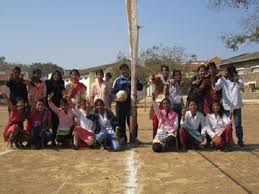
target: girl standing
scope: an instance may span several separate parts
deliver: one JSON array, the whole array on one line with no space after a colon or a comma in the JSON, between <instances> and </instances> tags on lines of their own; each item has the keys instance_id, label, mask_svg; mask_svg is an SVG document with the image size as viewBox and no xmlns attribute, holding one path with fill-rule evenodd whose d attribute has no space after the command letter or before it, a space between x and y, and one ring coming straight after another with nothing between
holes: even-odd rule
<instances>
[{"instance_id":1,"label":"girl standing","mask_svg":"<svg viewBox=\"0 0 259 194\"><path fill-rule=\"evenodd\" d=\"M231 66L226 69L225 68L224 76L219 79L218 80L213 88L218 91L218 90L222 89L222 100L224 109L229 113L233 111L235 130L236 128L236 135L238 139L238 143L240 147L244 147L243 137L242 116L242 111L241 111L243 104L240 91L241 87L243 87L244 83L244 81L238 75L235 66Z\"/></svg>"},{"instance_id":2,"label":"girl standing","mask_svg":"<svg viewBox=\"0 0 259 194\"><path fill-rule=\"evenodd\" d=\"M47 88L45 83L41 80L41 70L39 69L34 69L33 71L33 75L31 79L31 81L28 88L28 96L29 102L31 109L35 109L36 104L38 100L42 99L46 99L47 92Z\"/></svg>"},{"instance_id":3,"label":"girl standing","mask_svg":"<svg viewBox=\"0 0 259 194\"><path fill-rule=\"evenodd\" d=\"M62 99L62 95L65 89L64 82L62 78L62 75L60 71L57 70L53 72L53 73L50 80L46 80L47 94L48 95L52 94L53 92L52 101L56 107L59 107L60 105L60 100ZM55 138L56 138L57 130L59 124L59 120L58 117L55 112L51 111L52 115L51 114L52 122L52 145L56 145ZM47 102L47 99L46 100Z\"/></svg>"},{"instance_id":4,"label":"girl standing","mask_svg":"<svg viewBox=\"0 0 259 194\"><path fill-rule=\"evenodd\" d=\"M79 71L76 69L74 69L70 71L70 79L71 83L67 84L66 87L65 95L63 97L67 99L68 101L72 101L73 104L77 106L78 106L81 100L85 99L86 92L87 88L86 87L83 83L79 82L80 76Z\"/></svg>"},{"instance_id":5,"label":"girl standing","mask_svg":"<svg viewBox=\"0 0 259 194\"><path fill-rule=\"evenodd\" d=\"M103 70L98 70L96 73L96 77L95 81L91 86L91 104L93 105L96 100L98 99L102 99L104 101L105 107L109 107L109 101L108 88L107 83L103 80L104 76L104 74Z\"/></svg>"}]
</instances>

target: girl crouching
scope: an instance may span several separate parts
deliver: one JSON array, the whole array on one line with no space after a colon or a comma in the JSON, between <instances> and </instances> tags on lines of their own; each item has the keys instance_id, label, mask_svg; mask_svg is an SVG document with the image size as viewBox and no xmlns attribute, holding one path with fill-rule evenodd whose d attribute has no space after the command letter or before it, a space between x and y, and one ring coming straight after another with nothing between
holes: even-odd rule
<instances>
[{"instance_id":1,"label":"girl crouching","mask_svg":"<svg viewBox=\"0 0 259 194\"><path fill-rule=\"evenodd\" d=\"M212 103L212 113L208 114L206 117L206 122L205 120L206 126L205 128L208 135L209 135L212 140L212 144L214 148L219 149L223 149L230 146L232 138L232 129L231 120L232 114L230 114L230 117L225 114L223 114L221 110L220 103L216 101Z\"/></svg>"},{"instance_id":2,"label":"girl crouching","mask_svg":"<svg viewBox=\"0 0 259 194\"><path fill-rule=\"evenodd\" d=\"M95 128L94 121L90 120L88 117L91 109L90 102L86 100L81 100L80 104L80 108L76 108L72 109L80 124L80 125L75 127L73 132L74 138L73 145L74 149L77 149L84 146L86 143L88 147L89 146L93 145L95 138L94 132Z\"/></svg>"},{"instance_id":3,"label":"girl crouching","mask_svg":"<svg viewBox=\"0 0 259 194\"><path fill-rule=\"evenodd\" d=\"M108 109L105 109L105 105L103 101L104 100L98 99L95 102L95 109L97 116L96 122L99 133L96 136L96 144L98 145L105 143L106 143L111 146L112 150L117 151L118 151L122 148L121 147L115 132L117 125L118 127L118 122L113 112Z\"/></svg>"},{"instance_id":4,"label":"girl crouching","mask_svg":"<svg viewBox=\"0 0 259 194\"><path fill-rule=\"evenodd\" d=\"M0 92L0 96L1 95L7 100L9 109L11 110L9 115L8 122L8 123L4 130L4 140L8 142L10 148L14 148L14 143L16 147L23 147L23 142L26 141L29 145L29 137L30 131L29 133L28 115L29 115L25 108L25 103L23 99L21 98L16 99L16 103L17 104L13 105L10 100L5 93Z\"/></svg>"},{"instance_id":5,"label":"girl crouching","mask_svg":"<svg viewBox=\"0 0 259 194\"><path fill-rule=\"evenodd\" d=\"M59 124L56 137L56 141L57 141L59 145L70 145L72 142L72 129L74 122L74 114L67 100L63 99L60 100L60 108L59 108L53 104L52 100L51 100L54 94L55 93L50 93L52 94L48 95L48 104L50 109L56 114L57 114L59 120Z\"/></svg>"},{"instance_id":6,"label":"girl crouching","mask_svg":"<svg viewBox=\"0 0 259 194\"><path fill-rule=\"evenodd\" d=\"M32 109L32 113L30 118L31 134L31 147L32 149L39 148L44 148L51 139L51 133L49 130L51 127L51 112L45 107L44 102L43 100L37 100L34 109Z\"/></svg>"},{"instance_id":7,"label":"girl crouching","mask_svg":"<svg viewBox=\"0 0 259 194\"><path fill-rule=\"evenodd\" d=\"M158 119L159 123L157 132L155 138L154 137L152 148L154 152L158 152L167 151L174 146L178 146L177 139L176 140L178 125L178 117L177 113L173 112L171 109L170 100L166 98L162 100L162 110L160 110L158 105L156 101L155 100L155 96L153 93L153 105L154 111ZM177 151L178 147L176 147Z\"/></svg>"}]
</instances>

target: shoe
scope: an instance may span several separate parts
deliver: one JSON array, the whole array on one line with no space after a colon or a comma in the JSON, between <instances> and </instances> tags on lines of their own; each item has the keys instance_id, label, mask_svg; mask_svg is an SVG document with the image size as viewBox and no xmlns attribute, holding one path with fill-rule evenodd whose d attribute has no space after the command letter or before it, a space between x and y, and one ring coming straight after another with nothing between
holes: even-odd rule
<instances>
[{"instance_id":1,"label":"shoe","mask_svg":"<svg viewBox=\"0 0 259 194\"><path fill-rule=\"evenodd\" d=\"M188 151L187 150L186 146L183 146L182 144L182 151L184 152Z\"/></svg>"},{"instance_id":2,"label":"shoe","mask_svg":"<svg viewBox=\"0 0 259 194\"><path fill-rule=\"evenodd\" d=\"M79 150L79 145L75 144L72 144L72 148L75 150Z\"/></svg>"},{"instance_id":3,"label":"shoe","mask_svg":"<svg viewBox=\"0 0 259 194\"><path fill-rule=\"evenodd\" d=\"M244 147L244 143L240 141L239 143L238 141L238 145L241 147Z\"/></svg>"},{"instance_id":4,"label":"shoe","mask_svg":"<svg viewBox=\"0 0 259 194\"><path fill-rule=\"evenodd\" d=\"M101 145L99 142L98 143L96 140L94 144L90 146L90 148L95 149L100 149Z\"/></svg>"}]
</instances>

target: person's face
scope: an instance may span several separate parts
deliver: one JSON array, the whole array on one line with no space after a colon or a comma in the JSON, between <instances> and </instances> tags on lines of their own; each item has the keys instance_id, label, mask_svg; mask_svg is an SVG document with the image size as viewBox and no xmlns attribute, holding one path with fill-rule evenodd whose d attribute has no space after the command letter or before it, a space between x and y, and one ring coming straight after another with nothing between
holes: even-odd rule
<instances>
[{"instance_id":1,"label":"person's face","mask_svg":"<svg viewBox=\"0 0 259 194\"><path fill-rule=\"evenodd\" d=\"M212 107L213 113L219 113L220 109L220 105L218 103L214 103Z\"/></svg>"},{"instance_id":2,"label":"person's face","mask_svg":"<svg viewBox=\"0 0 259 194\"><path fill-rule=\"evenodd\" d=\"M126 67L122 67L120 71L121 71L121 74L125 77L129 77L129 69Z\"/></svg>"},{"instance_id":3,"label":"person's face","mask_svg":"<svg viewBox=\"0 0 259 194\"><path fill-rule=\"evenodd\" d=\"M86 111L90 110L90 106L89 102L85 101L84 101L80 104L80 108Z\"/></svg>"},{"instance_id":4,"label":"person's face","mask_svg":"<svg viewBox=\"0 0 259 194\"><path fill-rule=\"evenodd\" d=\"M168 113L170 111L171 107L170 106L170 102L169 104L168 100L163 100L162 104L164 111L165 109Z\"/></svg>"},{"instance_id":5,"label":"person's face","mask_svg":"<svg viewBox=\"0 0 259 194\"><path fill-rule=\"evenodd\" d=\"M76 72L72 72L70 76L71 81L74 82L78 82L79 78L79 76Z\"/></svg>"},{"instance_id":6,"label":"person's face","mask_svg":"<svg viewBox=\"0 0 259 194\"><path fill-rule=\"evenodd\" d=\"M23 100L19 100L16 104L17 108L18 111L23 110L25 106L24 101Z\"/></svg>"},{"instance_id":7,"label":"person's face","mask_svg":"<svg viewBox=\"0 0 259 194\"><path fill-rule=\"evenodd\" d=\"M43 111L44 107L44 103L40 101L39 100L36 104L36 110L40 111L39 112Z\"/></svg>"},{"instance_id":8,"label":"person's face","mask_svg":"<svg viewBox=\"0 0 259 194\"><path fill-rule=\"evenodd\" d=\"M167 78L169 75L169 70L167 68L163 67L162 70L162 72L161 72L163 76L163 77Z\"/></svg>"},{"instance_id":9,"label":"person's face","mask_svg":"<svg viewBox=\"0 0 259 194\"><path fill-rule=\"evenodd\" d=\"M192 113L196 113L197 111L197 104L193 101L191 101L189 105L190 110Z\"/></svg>"},{"instance_id":10,"label":"person's face","mask_svg":"<svg viewBox=\"0 0 259 194\"><path fill-rule=\"evenodd\" d=\"M201 77L201 79L205 77L206 73L206 72L205 68L200 68L199 72L198 73L200 79Z\"/></svg>"},{"instance_id":11,"label":"person's face","mask_svg":"<svg viewBox=\"0 0 259 194\"><path fill-rule=\"evenodd\" d=\"M98 113L102 113L104 110L104 104L100 102L98 102L95 107Z\"/></svg>"},{"instance_id":12,"label":"person's face","mask_svg":"<svg viewBox=\"0 0 259 194\"><path fill-rule=\"evenodd\" d=\"M224 75L225 77L229 77L229 72L226 68L224 71Z\"/></svg>"},{"instance_id":13,"label":"person's face","mask_svg":"<svg viewBox=\"0 0 259 194\"><path fill-rule=\"evenodd\" d=\"M106 75L105 78L106 81L108 81L112 78L108 75Z\"/></svg>"},{"instance_id":14,"label":"person's face","mask_svg":"<svg viewBox=\"0 0 259 194\"><path fill-rule=\"evenodd\" d=\"M38 79L41 79L41 73L42 72L38 71L34 73L33 76Z\"/></svg>"},{"instance_id":15,"label":"person's face","mask_svg":"<svg viewBox=\"0 0 259 194\"><path fill-rule=\"evenodd\" d=\"M61 104L60 107L64 112L67 112L68 110L68 105L66 104Z\"/></svg>"},{"instance_id":16,"label":"person's face","mask_svg":"<svg viewBox=\"0 0 259 194\"><path fill-rule=\"evenodd\" d=\"M176 72L174 78L175 80L180 81L181 79L181 73L180 72Z\"/></svg>"},{"instance_id":17,"label":"person's face","mask_svg":"<svg viewBox=\"0 0 259 194\"><path fill-rule=\"evenodd\" d=\"M59 81L61 77L60 77L59 73L54 73L53 76L53 80L55 81Z\"/></svg>"},{"instance_id":18,"label":"person's face","mask_svg":"<svg viewBox=\"0 0 259 194\"><path fill-rule=\"evenodd\" d=\"M102 81L104 76L101 72L99 72L96 74L96 78L100 81Z\"/></svg>"},{"instance_id":19,"label":"person's face","mask_svg":"<svg viewBox=\"0 0 259 194\"><path fill-rule=\"evenodd\" d=\"M15 79L18 79L20 77L21 73L19 70L14 69L13 71L13 75Z\"/></svg>"},{"instance_id":20,"label":"person's face","mask_svg":"<svg viewBox=\"0 0 259 194\"><path fill-rule=\"evenodd\" d=\"M212 66L208 69L208 73L211 75L213 75L217 74L217 68L216 68L213 66Z\"/></svg>"}]
</instances>

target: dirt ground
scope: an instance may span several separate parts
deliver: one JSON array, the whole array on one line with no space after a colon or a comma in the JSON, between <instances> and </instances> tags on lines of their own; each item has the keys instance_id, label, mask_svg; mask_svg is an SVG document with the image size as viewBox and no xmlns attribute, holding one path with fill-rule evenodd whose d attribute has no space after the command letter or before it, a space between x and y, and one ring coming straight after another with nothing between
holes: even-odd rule
<instances>
[{"instance_id":1,"label":"dirt ground","mask_svg":"<svg viewBox=\"0 0 259 194\"><path fill-rule=\"evenodd\" d=\"M235 145L232 152L227 152L208 150L191 151L185 152L154 153L151 149L152 134L151 127L151 122L148 117L149 110L139 109L138 113L139 127L139 139L144 143L136 148L129 147L126 151L116 153L105 150L92 150L88 149L76 151L71 149L55 150L50 148L43 150L16 150L9 152L4 141L1 138L0 145L0 193L93 193L193 193L259 193L259 105L246 105L243 110L243 115L244 137L246 147L242 149ZM5 107L0 107L0 122L1 132L7 120L7 112Z\"/></svg>"}]
</instances>

